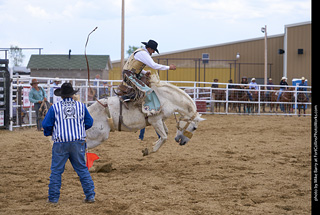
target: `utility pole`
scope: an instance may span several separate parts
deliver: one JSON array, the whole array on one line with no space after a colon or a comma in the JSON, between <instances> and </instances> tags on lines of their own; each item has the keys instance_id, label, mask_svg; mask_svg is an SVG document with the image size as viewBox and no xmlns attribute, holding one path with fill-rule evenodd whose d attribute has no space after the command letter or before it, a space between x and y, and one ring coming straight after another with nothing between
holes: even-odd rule
<instances>
[{"instance_id":1,"label":"utility pole","mask_svg":"<svg viewBox=\"0 0 320 215\"><path fill-rule=\"evenodd\" d=\"M262 27L261 30L264 34L265 32L264 45L264 85L267 85L267 69L268 71L267 64L268 66L267 61L267 25L264 26L266 27ZM266 89L266 86L265 87Z\"/></svg>"},{"instance_id":2,"label":"utility pole","mask_svg":"<svg viewBox=\"0 0 320 215\"><path fill-rule=\"evenodd\" d=\"M122 7L121 22L121 71L124 65L124 24L125 8L125 4L124 0L122 0Z\"/></svg>"}]
</instances>

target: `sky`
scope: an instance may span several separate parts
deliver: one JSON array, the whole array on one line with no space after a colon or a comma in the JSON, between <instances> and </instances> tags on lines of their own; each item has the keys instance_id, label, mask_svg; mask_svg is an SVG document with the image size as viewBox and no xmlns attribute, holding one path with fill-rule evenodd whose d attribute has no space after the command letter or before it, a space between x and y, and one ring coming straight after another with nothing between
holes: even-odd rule
<instances>
[{"instance_id":1,"label":"sky","mask_svg":"<svg viewBox=\"0 0 320 215\"><path fill-rule=\"evenodd\" d=\"M159 43L158 47L159 53L163 53L254 38L265 36L260 29L266 24L268 35L284 34L284 25L302 22L311 21L311 0L125 0L125 51L130 46L140 46L142 42L152 39ZM111 60L119 60L121 56L121 0L0 0L0 12L1 16L0 23L1 28L0 39L0 48L7 48L12 45L24 48L43 48L42 54L68 54L70 48L73 54L83 54L87 36L95 27L99 28L91 35L86 54L110 55ZM26 56L23 65L27 65L29 58L31 54L38 54L37 50L23 52ZM4 58L4 52L0 51L0 58Z\"/></svg>"}]
</instances>

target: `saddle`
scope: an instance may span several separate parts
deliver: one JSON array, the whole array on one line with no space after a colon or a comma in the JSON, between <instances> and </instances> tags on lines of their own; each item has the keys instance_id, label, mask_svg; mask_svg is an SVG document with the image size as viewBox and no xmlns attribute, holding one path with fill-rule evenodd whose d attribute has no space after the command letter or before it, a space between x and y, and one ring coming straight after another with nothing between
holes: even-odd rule
<instances>
[{"instance_id":1,"label":"saddle","mask_svg":"<svg viewBox=\"0 0 320 215\"><path fill-rule=\"evenodd\" d=\"M123 83L121 83L118 87L116 91L114 89L114 93L118 96L122 96L129 95L135 93L135 90L130 86L126 85Z\"/></svg>"},{"instance_id":2,"label":"saddle","mask_svg":"<svg viewBox=\"0 0 320 215\"><path fill-rule=\"evenodd\" d=\"M123 82L118 86L118 87L116 91L114 89L114 93L118 96L125 96L129 98L130 98L130 102L135 102L141 104L144 98L144 94L137 90L136 90L132 87L128 85ZM151 86L150 79L149 77L144 76L139 80L143 81L149 88Z\"/></svg>"},{"instance_id":3,"label":"saddle","mask_svg":"<svg viewBox=\"0 0 320 215\"><path fill-rule=\"evenodd\" d=\"M145 98L145 95L132 87L128 85L126 85L124 81L118 86L117 91L114 91L116 95L120 97L124 96L130 98L130 101L128 102L134 102L134 105L141 106ZM123 121L122 109L122 102L120 102L120 112L118 126L118 131L121 131L121 127L123 126L129 130L133 130L131 128L126 125ZM149 88L151 85L150 80L151 79L144 76L139 80L143 81ZM148 116L145 116L146 124L148 126L150 125L148 121Z\"/></svg>"}]
</instances>

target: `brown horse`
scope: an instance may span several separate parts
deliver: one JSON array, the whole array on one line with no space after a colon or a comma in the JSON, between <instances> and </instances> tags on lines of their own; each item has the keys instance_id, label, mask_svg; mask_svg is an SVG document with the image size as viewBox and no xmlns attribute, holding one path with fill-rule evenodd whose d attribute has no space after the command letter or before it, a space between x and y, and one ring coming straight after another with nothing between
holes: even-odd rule
<instances>
[{"instance_id":1,"label":"brown horse","mask_svg":"<svg viewBox=\"0 0 320 215\"><path fill-rule=\"evenodd\" d=\"M239 113L241 113L241 105L243 104L243 110L244 114L246 112L247 104L247 103L241 103L242 100L243 101L248 101L248 97L249 99L247 92L248 91L235 91L236 95L236 101L241 101L238 103L237 104ZM240 87L235 87L238 89L240 89Z\"/></svg>"},{"instance_id":2,"label":"brown horse","mask_svg":"<svg viewBox=\"0 0 320 215\"><path fill-rule=\"evenodd\" d=\"M229 90L230 93L228 99L230 101L237 101L237 97L238 91L237 91L230 89ZM231 102L230 104L229 102L228 108L229 106L231 110L234 110L235 107L237 107L237 104L233 102Z\"/></svg>"},{"instance_id":3,"label":"brown horse","mask_svg":"<svg viewBox=\"0 0 320 215\"><path fill-rule=\"evenodd\" d=\"M212 97L214 100L225 101L226 99L226 91L224 90L212 90ZM221 106L225 107L224 108L224 112L226 109L226 104L221 102L215 102L215 109L218 110L217 108L219 107L219 113L220 111Z\"/></svg>"},{"instance_id":4,"label":"brown horse","mask_svg":"<svg viewBox=\"0 0 320 215\"><path fill-rule=\"evenodd\" d=\"M248 109L249 112L256 112L256 113L258 112L258 108L259 104L257 103L253 103L248 105L249 106ZM259 99L258 91L249 91L250 94L251 92L252 97L252 101L255 102L257 102Z\"/></svg>"},{"instance_id":5,"label":"brown horse","mask_svg":"<svg viewBox=\"0 0 320 215\"><path fill-rule=\"evenodd\" d=\"M280 102L293 102L294 98L294 88L290 87L292 88L288 88L287 90L283 90L283 91L280 98ZM292 111L292 109L293 105L291 104L283 104L283 112L286 113L287 113L288 110L289 115Z\"/></svg>"},{"instance_id":6,"label":"brown horse","mask_svg":"<svg viewBox=\"0 0 320 215\"><path fill-rule=\"evenodd\" d=\"M308 97L307 99L306 93L302 92L299 92L297 97L297 101L300 102L304 102L302 103L308 102ZM302 107L305 115L306 113L306 104L298 104L298 111L299 109L298 115L300 118L301 109Z\"/></svg>"},{"instance_id":7,"label":"brown horse","mask_svg":"<svg viewBox=\"0 0 320 215\"><path fill-rule=\"evenodd\" d=\"M271 102L277 102L278 94L280 92L278 92L273 91L269 93L269 97ZM275 106L277 110L278 107L278 104L272 103L270 103L270 111L268 112L275 112L274 108Z\"/></svg>"}]
</instances>

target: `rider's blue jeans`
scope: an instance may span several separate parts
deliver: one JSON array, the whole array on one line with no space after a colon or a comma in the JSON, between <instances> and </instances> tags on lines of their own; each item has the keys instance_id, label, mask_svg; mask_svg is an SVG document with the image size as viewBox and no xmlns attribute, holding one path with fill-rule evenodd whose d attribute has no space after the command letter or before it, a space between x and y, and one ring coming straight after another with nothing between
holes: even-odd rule
<instances>
[{"instance_id":1,"label":"rider's blue jeans","mask_svg":"<svg viewBox=\"0 0 320 215\"><path fill-rule=\"evenodd\" d=\"M139 139L142 140L144 139L145 129L146 128L144 128L140 130ZM162 137L156 132L158 136L159 139Z\"/></svg>"},{"instance_id":2,"label":"rider's blue jeans","mask_svg":"<svg viewBox=\"0 0 320 215\"><path fill-rule=\"evenodd\" d=\"M60 196L61 180L61 176L64 171L66 162L69 159L74 169L77 173L79 177L86 199L94 199L95 195L94 188L94 184L91 177L85 162L86 142L84 141L76 141L74 142L54 143L52 150L52 156L51 171L48 195L49 201L54 202L58 202Z\"/></svg>"}]
</instances>

